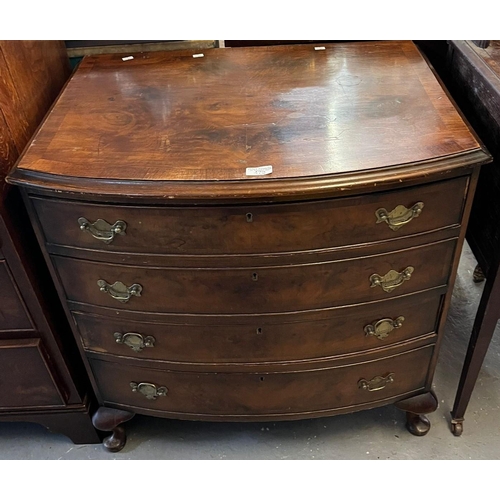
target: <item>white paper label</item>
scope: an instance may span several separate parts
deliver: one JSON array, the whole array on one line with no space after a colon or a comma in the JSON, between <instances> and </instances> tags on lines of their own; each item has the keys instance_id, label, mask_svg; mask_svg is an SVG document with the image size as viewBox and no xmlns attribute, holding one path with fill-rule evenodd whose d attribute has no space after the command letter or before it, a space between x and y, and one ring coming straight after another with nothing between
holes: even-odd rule
<instances>
[{"instance_id":1,"label":"white paper label","mask_svg":"<svg viewBox=\"0 0 500 500\"><path fill-rule=\"evenodd\" d=\"M272 168L274 168L270 165L266 166L262 166L258 167L246 168L246 175L249 176L258 176L267 175L272 173Z\"/></svg>"},{"instance_id":2,"label":"white paper label","mask_svg":"<svg viewBox=\"0 0 500 500\"><path fill-rule=\"evenodd\" d=\"M126 57L122 57L122 61L125 61L132 60L135 58L132 56L128 56Z\"/></svg>"},{"instance_id":3,"label":"white paper label","mask_svg":"<svg viewBox=\"0 0 500 500\"><path fill-rule=\"evenodd\" d=\"M326 48L322 46L320 47L314 47L314 50L318 51L319 50L326 50Z\"/></svg>"},{"instance_id":4,"label":"white paper label","mask_svg":"<svg viewBox=\"0 0 500 500\"><path fill-rule=\"evenodd\" d=\"M200 53L201 54L193 54L193 56L191 57L195 58L199 58L204 57L204 54Z\"/></svg>"}]
</instances>

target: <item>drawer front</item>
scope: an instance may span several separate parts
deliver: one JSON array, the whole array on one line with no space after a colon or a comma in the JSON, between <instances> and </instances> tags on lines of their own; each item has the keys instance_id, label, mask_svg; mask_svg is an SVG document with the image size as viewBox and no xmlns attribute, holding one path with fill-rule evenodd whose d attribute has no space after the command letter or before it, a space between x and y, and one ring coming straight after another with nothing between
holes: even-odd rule
<instances>
[{"instance_id":1,"label":"drawer front","mask_svg":"<svg viewBox=\"0 0 500 500\"><path fill-rule=\"evenodd\" d=\"M157 410L180 415L241 417L248 416L284 415L296 413L322 411L369 403L401 395L424 388L428 369L434 346L428 346L410 352L369 362L320 370L282 373L209 373L183 372L153 370L90 359L93 372L102 397L105 402ZM386 380L377 380L381 376Z\"/></svg>"},{"instance_id":2,"label":"drawer front","mask_svg":"<svg viewBox=\"0 0 500 500\"><path fill-rule=\"evenodd\" d=\"M73 316L78 327L86 349L93 352L133 357L139 359L146 359L185 363L190 368L198 364L245 363L269 363L283 361L297 361L334 356L379 348L431 333L435 331L442 296L436 290L363 305L333 309L325 311L265 316L224 317L220 316L211 317L203 316L195 321L193 316L182 316L162 324L145 321L133 321L75 312Z\"/></svg>"},{"instance_id":3,"label":"drawer front","mask_svg":"<svg viewBox=\"0 0 500 500\"><path fill-rule=\"evenodd\" d=\"M50 406L64 406L64 400L58 389L46 354L40 339L28 339L26 340L0 340L0 408L16 408Z\"/></svg>"},{"instance_id":4,"label":"drawer front","mask_svg":"<svg viewBox=\"0 0 500 500\"><path fill-rule=\"evenodd\" d=\"M0 331L17 330L32 330L33 328L23 301L16 285L5 261L0 261Z\"/></svg>"},{"instance_id":5,"label":"drawer front","mask_svg":"<svg viewBox=\"0 0 500 500\"><path fill-rule=\"evenodd\" d=\"M151 268L123 266L55 256L53 260L69 300L101 306L147 312L227 314L269 313L326 308L388 298L446 284L456 241L452 239L407 250L355 259L308 265L280 267L202 269L176 268ZM377 277L388 284L393 283L395 288L388 293L372 281ZM404 281L402 272L413 269L410 279ZM125 299L129 299L126 303L112 296Z\"/></svg>"},{"instance_id":6,"label":"drawer front","mask_svg":"<svg viewBox=\"0 0 500 500\"><path fill-rule=\"evenodd\" d=\"M467 177L378 194L315 202L245 206L170 208L115 206L52 200L37 198L33 199L47 242L51 244L114 252L161 254L195 254L199 255L279 253L322 249L392 239L459 224L467 185ZM422 213L413 219L410 211L389 216L398 229L394 230L384 221L378 221L376 213L381 208L389 213L400 205L409 209L418 203L423 203ZM120 220L127 225L116 225ZM57 252L57 248L51 247L51 251ZM103 221L92 227L99 219Z\"/></svg>"}]
</instances>

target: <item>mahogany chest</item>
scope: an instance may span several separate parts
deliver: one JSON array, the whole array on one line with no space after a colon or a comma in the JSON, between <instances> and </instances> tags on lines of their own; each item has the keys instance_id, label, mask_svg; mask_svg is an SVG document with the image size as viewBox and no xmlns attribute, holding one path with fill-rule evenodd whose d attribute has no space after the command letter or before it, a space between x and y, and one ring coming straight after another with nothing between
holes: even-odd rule
<instances>
[{"instance_id":1,"label":"mahogany chest","mask_svg":"<svg viewBox=\"0 0 500 500\"><path fill-rule=\"evenodd\" d=\"M115 452L125 444L122 424L136 413L173 418L228 421L311 418L355 411L393 403L406 412L409 431L423 436L431 426L424 414L437 409L431 384L478 171L489 156L462 119L419 51L411 42L362 42L358 43L219 49L146 54L86 56L8 180L20 187L101 405L93 420L98 429L114 431L104 444Z\"/></svg>"}]
</instances>

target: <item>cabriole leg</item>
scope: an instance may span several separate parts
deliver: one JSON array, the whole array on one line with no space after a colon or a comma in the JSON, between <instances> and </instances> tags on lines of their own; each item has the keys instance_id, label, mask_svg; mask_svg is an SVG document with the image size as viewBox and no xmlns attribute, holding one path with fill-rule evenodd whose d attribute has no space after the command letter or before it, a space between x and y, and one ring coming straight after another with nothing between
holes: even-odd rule
<instances>
[{"instance_id":1,"label":"cabriole leg","mask_svg":"<svg viewBox=\"0 0 500 500\"><path fill-rule=\"evenodd\" d=\"M410 433L416 436L423 436L427 434L430 429L430 423L425 414L434 412L438 406L438 402L434 393L431 391L426 393L394 403L396 407L406 412L407 423L406 426Z\"/></svg>"},{"instance_id":2,"label":"cabriole leg","mask_svg":"<svg viewBox=\"0 0 500 500\"><path fill-rule=\"evenodd\" d=\"M121 424L130 420L136 415L132 412L104 407L100 407L93 416L92 421L95 428L101 431L110 431L113 433L103 440L103 444L106 449L111 452L117 452L123 449L126 442L126 435L124 427Z\"/></svg>"}]
</instances>

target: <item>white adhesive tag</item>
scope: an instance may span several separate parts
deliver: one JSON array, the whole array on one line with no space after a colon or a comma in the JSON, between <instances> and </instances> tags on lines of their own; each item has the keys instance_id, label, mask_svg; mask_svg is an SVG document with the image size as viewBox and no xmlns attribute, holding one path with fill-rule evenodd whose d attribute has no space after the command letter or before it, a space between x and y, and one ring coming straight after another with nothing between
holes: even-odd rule
<instances>
[{"instance_id":1,"label":"white adhesive tag","mask_svg":"<svg viewBox=\"0 0 500 500\"><path fill-rule=\"evenodd\" d=\"M201 54L193 54L193 56L191 57L195 58L199 58L204 57L204 54L200 53Z\"/></svg>"},{"instance_id":2,"label":"white adhesive tag","mask_svg":"<svg viewBox=\"0 0 500 500\"><path fill-rule=\"evenodd\" d=\"M274 168L270 165L266 166L256 167L249 168L246 168L246 175L249 176L256 176L267 175L272 173L272 168Z\"/></svg>"},{"instance_id":3,"label":"white adhesive tag","mask_svg":"<svg viewBox=\"0 0 500 500\"><path fill-rule=\"evenodd\" d=\"M323 47L314 47L314 50L326 50L326 47L322 46Z\"/></svg>"},{"instance_id":4,"label":"white adhesive tag","mask_svg":"<svg viewBox=\"0 0 500 500\"><path fill-rule=\"evenodd\" d=\"M128 56L126 57L122 57L122 61L125 61L132 60L135 58L132 56Z\"/></svg>"}]
</instances>

